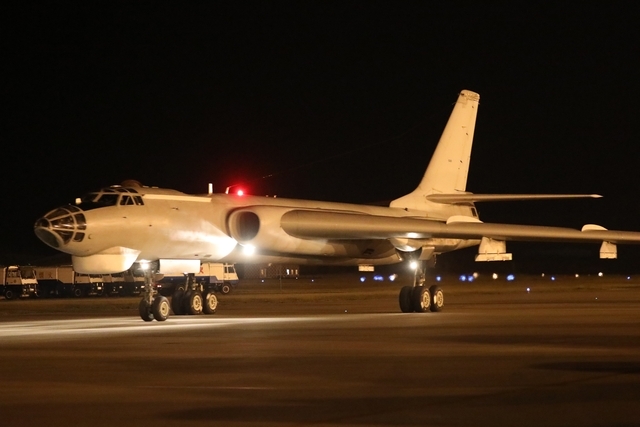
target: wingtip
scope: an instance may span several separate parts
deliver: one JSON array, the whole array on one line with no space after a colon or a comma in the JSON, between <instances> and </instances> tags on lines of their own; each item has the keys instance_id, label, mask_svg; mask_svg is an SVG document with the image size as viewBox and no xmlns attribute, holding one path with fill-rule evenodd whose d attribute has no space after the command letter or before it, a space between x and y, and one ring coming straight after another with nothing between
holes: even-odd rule
<instances>
[{"instance_id":1,"label":"wingtip","mask_svg":"<svg viewBox=\"0 0 640 427\"><path fill-rule=\"evenodd\" d=\"M594 198L601 198L604 196L597 194L592 194L591 197Z\"/></svg>"}]
</instances>

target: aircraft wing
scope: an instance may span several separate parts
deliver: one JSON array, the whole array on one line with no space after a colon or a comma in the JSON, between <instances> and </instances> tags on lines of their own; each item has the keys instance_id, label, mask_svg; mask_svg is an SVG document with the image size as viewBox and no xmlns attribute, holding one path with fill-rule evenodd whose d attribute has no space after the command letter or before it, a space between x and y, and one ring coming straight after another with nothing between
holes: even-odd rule
<instances>
[{"instance_id":1,"label":"aircraft wing","mask_svg":"<svg viewBox=\"0 0 640 427\"><path fill-rule=\"evenodd\" d=\"M281 219L281 228L290 235L301 238L352 239L374 239L403 238L424 239L435 238L479 239L486 237L497 240L567 242L609 242L619 244L640 244L640 232L607 230L596 225L587 225L581 230L568 228L511 224L472 222L452 222L448 223L420 218L380 216L354 213L347 213L301 210L292 210L283 215Z\"/></svg>"}]
</instances>

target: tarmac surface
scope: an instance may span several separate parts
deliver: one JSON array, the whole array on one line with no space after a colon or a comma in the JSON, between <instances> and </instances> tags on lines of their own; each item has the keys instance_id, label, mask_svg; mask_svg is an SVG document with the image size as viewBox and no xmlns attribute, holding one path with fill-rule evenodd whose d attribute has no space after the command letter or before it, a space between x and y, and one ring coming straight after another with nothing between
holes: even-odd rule
<instances>
[{"instance_id":1,"label":"tarmac surface","mask_svg":"<svg viewBox=\"0 0 640 427\"><path fill-rule=\"evenodd\" d=\"M139 298L103 298L0 301L0 391L0 425L7 426L336 426L640 426L640 281L626 278L519 278L513 282L482 280L464 284L449 278L440 283L446 294L442 313L400 314L397 301L401 282L358 282L356 278L325 278L242 283L232 294L220 296L219 312L210 316L172 316L165 322L143 323L136 314Z\"/></svg>"}]
</instances>

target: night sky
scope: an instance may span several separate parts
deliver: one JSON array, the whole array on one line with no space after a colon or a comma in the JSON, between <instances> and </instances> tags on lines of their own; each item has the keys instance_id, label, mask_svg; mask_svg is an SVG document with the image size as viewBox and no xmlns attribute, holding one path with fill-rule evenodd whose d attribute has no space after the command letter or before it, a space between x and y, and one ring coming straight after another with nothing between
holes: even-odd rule
<instances>
[{"instance_id":1,"label":"night sky","mask_svg":"<svg viewBox=\"0 0 640 427\"><path fill-rule=\"evenodd\" d=\"M37 217L87 192L128 179L191 193L205 193L210 182L218 193L230 185L244 184L252 194L363 203L388 201L412 191L419 181L461 89L477 91L481 97L467 190L478 193L600 193L604 199L560 202L518 202L477 205L484 221L556 225L578 228L588 222L614 229L640 230L637 163L640 152L638 129L640 17L633 2L501 2L487 6L479 2L373 1L147 2L16 3L2 10L2 181L1 263L56 253L37 240L32 229Z\"/></svg>"}]
</instances>

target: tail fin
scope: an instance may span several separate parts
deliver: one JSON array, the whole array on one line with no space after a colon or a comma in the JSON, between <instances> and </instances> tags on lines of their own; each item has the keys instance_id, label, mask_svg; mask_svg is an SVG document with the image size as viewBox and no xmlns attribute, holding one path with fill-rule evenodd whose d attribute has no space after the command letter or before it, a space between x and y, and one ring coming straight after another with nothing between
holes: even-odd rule
<instances>
[{"instance_id":1,"label":"tail fin","mask_svg":"<svg viewBox=\"0 0 640 427\"><path fill-rule=\"evenodd\" d=\"M438 144L425 173L418 187L411 193L391 202L390 206L403 208L418 209L424 208L427 195L436 193L453 194L466 191L466 186L477 111L479 103L479 94L464 89L460 94Z\"/></svg>"}]
</instances>

